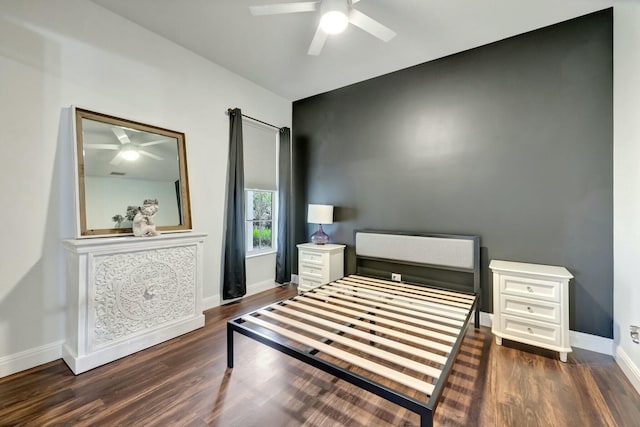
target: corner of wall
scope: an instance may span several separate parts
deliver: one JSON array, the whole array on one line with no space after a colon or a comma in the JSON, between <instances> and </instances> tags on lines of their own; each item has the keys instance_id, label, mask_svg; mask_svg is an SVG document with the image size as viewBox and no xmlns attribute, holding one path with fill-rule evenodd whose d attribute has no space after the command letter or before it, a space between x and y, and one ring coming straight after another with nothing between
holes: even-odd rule
<instances>
[{"instance_id":1,"label":"corner of wall","mask_svg":"<svg viewBox=\"0 0 640 427\"><path fill-rule=\"evenodd\" d=\"M634 363L621 346L616 346L615 357L616 362L620 367L629 380L635 388L638 393L640 393L640 368Z\"/></svg>"}]
</instances>

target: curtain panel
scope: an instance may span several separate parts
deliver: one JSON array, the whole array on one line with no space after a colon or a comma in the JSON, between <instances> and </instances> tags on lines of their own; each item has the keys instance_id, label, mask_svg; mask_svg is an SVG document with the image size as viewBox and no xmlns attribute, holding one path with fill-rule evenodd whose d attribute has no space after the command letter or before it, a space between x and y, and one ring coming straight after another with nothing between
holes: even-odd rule
<instances>
[{"instance_id":1,"label":"curtain panel","mask_svg":"<svg viewBox=\"0 0 640 427\"><path fill-rule=\"evenodd\" d=\"M279 140L278 203L278 231L276 263L276 282L281 284L290 282L291 276L291 267L293 244L293 234L291 229L292 224L291 217L291 152L290 129L285 127L280 129Z\"/></svg>"},{"instance_id":2,"label":"curtain panel","mask_svg":"<svg viewBox=\"0 0 640 427\"><path fill-rule=\"evenodd\" d=\"M240 108L229 111L230 125L227 200L225 221L224 272L222 291L222 298L226 300L240 297L246 295L245 233L244 213L245 209L244 192L243 138L242 125L242 114Z\"/></svg>"}]
</instances>

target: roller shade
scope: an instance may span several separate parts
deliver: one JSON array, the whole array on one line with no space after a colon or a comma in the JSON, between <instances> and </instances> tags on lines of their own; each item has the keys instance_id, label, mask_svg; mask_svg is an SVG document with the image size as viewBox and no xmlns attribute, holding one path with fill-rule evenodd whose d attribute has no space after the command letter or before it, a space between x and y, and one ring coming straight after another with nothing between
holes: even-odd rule
<instances>
[{"instance_id":1,"label":"roller shade","mask_svg":"<svg viewBox=\"0 0 640 427\"><path fill-rule=\"evenodd\" d=\"M277 190L277 142L278 130L251 123L247 120L243 121L244 157L244 176L246 189Z\"/></svg>"}]
</instances>

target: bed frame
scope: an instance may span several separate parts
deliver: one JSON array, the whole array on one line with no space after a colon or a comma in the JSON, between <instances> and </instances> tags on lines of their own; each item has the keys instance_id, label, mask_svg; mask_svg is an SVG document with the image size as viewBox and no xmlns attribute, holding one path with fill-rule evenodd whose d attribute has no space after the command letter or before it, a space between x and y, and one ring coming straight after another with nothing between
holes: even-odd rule
<instances>
[{"instance_id":1,"label":"bed frame","mask_svg":"<svg viewBox=\"0 0 640 427\"><path fill-rule=\"evenodd\" d=\"M286 300L278 302L227 321L227 365L233 369L233 331L247 336L403 407L420 415L420 427L432 427L434 413L469 324L475 310L475 327L479 327L480 267L479 236L373 231L364 230L355 232L357 273ZM467 276L466 283L442 281L442 273L427 281L432 286L425 286L416 272L424 269L453 272L454 276ZM412 283L390 281L391 272L407 271ZM395 389L374 380L369 373L397 383Z\"/></svg>"}]
</instances>

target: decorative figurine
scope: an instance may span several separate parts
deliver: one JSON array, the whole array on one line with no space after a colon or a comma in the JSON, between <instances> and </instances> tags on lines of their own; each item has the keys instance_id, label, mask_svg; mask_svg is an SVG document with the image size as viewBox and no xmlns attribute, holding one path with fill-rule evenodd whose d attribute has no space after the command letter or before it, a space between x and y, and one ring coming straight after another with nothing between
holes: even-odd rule
<instances>
[{"instance_id":1,"label":"decorative figurine","mask_svg":"<svg viewBox=\"0 0 640 427\"><path fill-rule=\"evenodd\" d=\"M141 237L147 237L156 236L160 234L156 230L155 225L153 221L153 217L158 210L158 199L146 199L141 207L139 207L137 212L134 217L132 227L134 236Z\"/></svg>"}]
</instances>

